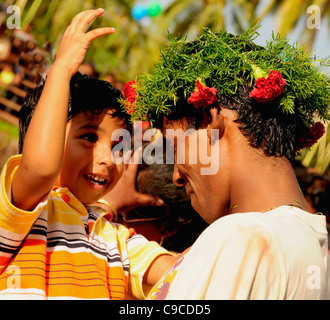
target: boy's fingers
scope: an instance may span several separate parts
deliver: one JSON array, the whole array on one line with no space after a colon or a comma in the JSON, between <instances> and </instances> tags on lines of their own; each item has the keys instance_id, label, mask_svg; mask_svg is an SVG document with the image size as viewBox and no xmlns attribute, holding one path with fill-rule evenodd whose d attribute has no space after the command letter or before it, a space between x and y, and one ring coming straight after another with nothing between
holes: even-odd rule
<instances>
[{"instance_id":1,"label":"boy's fingers","mask_svg":"<svg viewBox=\"0 0 330 320\"><path fill-rule=\"evenodd\" d=\"M72 32L76 32L79 34L84 34L87 29L94 19L104 13L104 9L99 9L95 10L87 10L80 13L75 16L72 20L71 25L70 23L70 28Z\"/></svg>"},{"instance_id":2,"label":"boy's fingers","mask_svg":"<svg viewBox=\"0 0 330 320\"><path fill-rule=\"evenodd\" d=\"M104 12L104 10L102 9L99 9L95 10L90 11L92 12L87 12L85 17L84 15L77 27L77 32L84 34L88 29L97 17L102 15Z\"/></svg>"},{"instance_id":3,"label":"boy's fingers","mask_svg":"<svg viewBox=\"0 0 330 320\"><path fill-rule=\"evenodd\" d=\"M105 28L100 28L93 30L89 32L84 36L86 36L88 41L91 42L97 38L105 35L114 33L116 29L108 27L103 27Z\"/></svg>"},{"instance_id":4,"label":"boy's fingers","mask_svg":"<svg viewBox=\"0 0 330 320\"><path fill-rule=\"evenodd\" d=\"M78 26L84 17L88 14L92 14L94 10L87 10L82 12L81 12L75 16L73 18L68 28L71 32L75 32L78 28Z\"/></svg>"},{"instance_id":5,"label":"boy's fingers","mask_svg":"<svg viewBox=\"0 0 330 320\"><path fill-rule=\"evenodd\" d=\"M142 147L140 147L133 153L132 149L124 153L123 160L126 165L129 164L135 164L137 165L141 163L142 159Z\"/></svg>"},{"instance_id":6,"label":"boy's fingers","mask_svg":"<svg viewBox=\"0 0 330 320\"><path fill-rule=\"evenodd\" d=\"M161 198L154 196L146 194L140 194L140 197L139 202L140 206L160 206L164 205L164 201Z\"/></svg>"},{"instance_id":7,"label":"boy's fingers","mask_svg":"<svg viewBox=\"0 0 330 320\"><path fill-rule=\"evenodd\" d=\"M142 147L140 147L133 153L131 150L131 156L130 160L129 165L125 168L130 170L130 174L134 175L136 178L136 176L138 169L140 163L141 165L142 161Z\"/></svg>"},{"instance_id":8,"label":"boy's fingers","mask_svg":"<svg viewBox=\"0 0 330 320\"><path fill-rule=\"evenodd\" d=\"M132 153L134 153L130 150L126 152L125 152L123 156L123 159L124 169L127 169L128 165L131 161Z\"/></svg>"},{"instance_id":9,"label":"boy's fingers","mask_svg":"<svg viewBox=\"0 0 330 320\"><path fill-rule=\"evenodd\" d=\"M142 163L142 147L139 147L134 153L132 158L131 159L131 163L138 164Z\"/></svg>"}]
</instances>

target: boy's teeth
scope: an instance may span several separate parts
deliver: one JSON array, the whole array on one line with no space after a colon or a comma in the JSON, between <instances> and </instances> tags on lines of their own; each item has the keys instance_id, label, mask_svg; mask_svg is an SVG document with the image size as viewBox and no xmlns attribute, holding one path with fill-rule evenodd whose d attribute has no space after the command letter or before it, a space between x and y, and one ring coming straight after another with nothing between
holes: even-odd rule
<instances>
[{"instance_id":1,"label":"boy's teeth","mask_svg":"<svg viewBox=\"0 0 330 320\"><path fill-rule=\"evenodd\" d=\"M107 180L105 179L95 175L87 175L87 178L90 180L92 180L92 182L103 183Z\"/></svg>"}]
</instances>

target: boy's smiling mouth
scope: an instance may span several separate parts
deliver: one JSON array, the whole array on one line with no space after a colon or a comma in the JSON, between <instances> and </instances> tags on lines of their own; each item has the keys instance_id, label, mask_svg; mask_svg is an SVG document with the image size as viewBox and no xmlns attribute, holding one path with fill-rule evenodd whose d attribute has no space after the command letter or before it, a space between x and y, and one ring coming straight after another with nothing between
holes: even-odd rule
<instances>
[{"instance_id":1,"label":"boy's smiling mouth","mask_svg":"<svg viewBox=\"0 0 330 320\"><path fill-rule=\"evenodd\" d=\"M107 183L110 179L107 177L101 175L93 174L85 174L84 176L91 187L98 190L102 189Z\"/></svg>"}]
</instances>

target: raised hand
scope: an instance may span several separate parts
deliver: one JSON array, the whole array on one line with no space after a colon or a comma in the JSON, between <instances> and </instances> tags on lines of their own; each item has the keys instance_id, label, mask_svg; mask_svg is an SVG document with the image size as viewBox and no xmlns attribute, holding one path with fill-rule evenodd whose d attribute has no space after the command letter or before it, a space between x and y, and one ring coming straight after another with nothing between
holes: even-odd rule
<instances>
[{"instance_id":1,"label":"raised hand","mask_svg":"<svg viewBox=\"0 0 330 320\"><path fill-rule=\"evenodd\" d=\"M25 210L30 210L36 206L49 192L52 188L61 170L63 158L66 134L68 107L70 94L70 81L72 76L77 72L80 65L84 59L88 48L93 40L104 35L110 34L114 32L114 28L99 28L89 32L86 32L89 25L95 18L103 14L103 9L85 11L77 15L66 30L61 42L54 64L48 74L43 91L33 115L25 138L21 163L13 179L12 190L12 201L19 208Z\"/></svg>"},{"instance_id":2,"label":"raised hand","mask_svg":"<svg viewBox=\"0 0 330 320\"><path fill-rule=\"evenodd\" d=\"M86 33L86 31L90 24L96 17L100 16L104 13L104 9L97 9L95 10L88 10L80 13L73 18L71 24L67 28L64 34L57 53L55 61L55 64L64 67L68 71L70 76L71 76L77 72L79 67L83 62L87 51L92 41L99 37L116 32L114 28L106 27L93 30Z\"/></svg>"}]
</instances>

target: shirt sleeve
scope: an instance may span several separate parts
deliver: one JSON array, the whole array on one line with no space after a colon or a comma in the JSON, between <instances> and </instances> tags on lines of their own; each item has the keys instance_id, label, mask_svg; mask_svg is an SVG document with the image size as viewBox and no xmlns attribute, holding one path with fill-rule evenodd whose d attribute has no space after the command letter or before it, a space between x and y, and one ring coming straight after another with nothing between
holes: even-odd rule
<instances>
[{"instance_id":1,"label":"shirt sleeve","mask_svg":"<svg viewBox=\"0 0 330 320\"><path fill-rule=\"evenodd\" d=\"M20 163L21 155L10 157L5 165L1 174L0 195L1 199L0 200L0 274L8 262L28 233L36 219L48 201L40 202L33 211L24 211L14 206L11 201L11 188L13 177Z\"/></svg>"},{"instance_id":2,"label":"shirt sleeve","mask_svg":"<svg viewBox=\"0 0 330 320\"><path fill-rule=\"evenodd\" d=\"M152 262L158 257L165 254L170 255L174 255L162 247L155 241L148 241L144 236L137 234L131 229L129 230L133 233L127 241L127 250L130 263L130 270L128 282L128 292L134 297L138 299L145 299L145 294L143 288L143 277L146 271Z\"/></svg>"}]
</instances>

